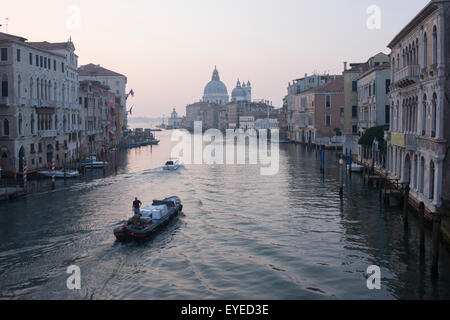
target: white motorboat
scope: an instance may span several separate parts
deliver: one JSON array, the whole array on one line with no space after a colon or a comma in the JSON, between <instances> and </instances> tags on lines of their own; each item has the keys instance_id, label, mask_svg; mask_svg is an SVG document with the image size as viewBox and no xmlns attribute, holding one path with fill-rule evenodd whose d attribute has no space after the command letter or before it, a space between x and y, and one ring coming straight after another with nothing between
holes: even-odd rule
<instances>
[{"instance_id":1,"label":"white motorboat","mask_svg":"<svg viewBox=\"0 0 450 320\"><path fill-rule=\"evenodd\" d=\"M351 163L351 169L349 165L348 168L348 170L352 172L363 172L364 168L365 167L355 163Z\"/></svg>"},{"instance_id":2,"label":"white motorboat","mask_svg":"<svg viewBox=\"0 0 450 320\"><path fill-rule=\"evenodd\" d=\"M81 162L81 166L83 166L87 168L102 168L107 166L108 164L108 162L98 161L95 155L91 155L93 156L90 156Z\"/></svg>"},{"instance_id":3,"label":"white motorboat","mask_svg":"<svg viewBox=\"0 0 450 320\"><path fill-rule=\"evenodd\" d=\"M163 167L164 170L177 170L180 166L181 164L179 160L177 159L169 159L165 164Z\"/></svg>"},{"instance_id":4,"label":"white motorboat","mask_svg":"<svg viewBox=\"0 0 450 320\"><path fill-rule=\"evenodd\" d=\"M66 170L64 173L64 170L55 170L55 178L60 178L58 179L65 178L75 178L79 176L81 176L80 175L79 171L73 170ZM50 170L39 170L38 173L40 175L51 178L52 176L52 171Z\"/></svg>"}]
</instances>

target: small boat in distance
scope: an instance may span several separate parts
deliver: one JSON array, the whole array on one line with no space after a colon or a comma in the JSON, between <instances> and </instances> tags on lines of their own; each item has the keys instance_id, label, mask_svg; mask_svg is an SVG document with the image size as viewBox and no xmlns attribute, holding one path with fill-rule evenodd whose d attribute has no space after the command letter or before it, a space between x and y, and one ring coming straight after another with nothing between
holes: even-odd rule
<instances>
[{"instance_id":1,"label":"small boat in distance","mask_svg":"<svg viewBox=\"0 0 450 320\"><path fill-rule=\"evenodd\" d=\"M180 166L181 164L179 160L174 158L172 160L172 158L168 160L163 167L164 170L177 170Z\"/></svg>"},{"instance_id":2,"label":"small boat in distance","mask_svg":"<svg viewBox=\"0 0 450 320\"><path fill-rule=\"evenodd\" d=\"M363 171L364 167L358 164L354 163L352 163L350 168L350 165L348 165L348 170L352 172L356 172L361 173Z\"/></svg>"},{"instance_id":3,"label":"small boat in distance","mask_svg":"<svg viewBox=\"0 0 450 320\"><path fill-rule=\"evenodd\" d=\"M90 156L81 162L81 166L83 167L90 168L102 168L108 165L108 162L98 161L95 155L92 155Z\"/></svg>"},{"instance_id":4,"label":"small boat in distance","mask_svg":"<svg viewBox=\"0 0 450 320\"><path fill-rule=\"evenodd\" d=\"M55 178L60 178L58 179L67 178L75 178L80 176L80 175L79 171L73 170L66 170L64 173L64 170L56 170L55 173ZM52 177L52 171L50 170L39 170L38 173L39 175L50 178Z\"/></svg>"},{"instance_id":5,"label":"small boat in distance","mask_svg":"<svg viewBox=\"0 0 450 320\"><path fill-rule=\"evenodd\" d=\"M130 219L121 226L115 229L114 230L114 235L118 241L123 242L133 240L137 241L146 239L159 231L163 226L168 224L171 220L182 212L183 207L180 200L176 195L162 200L154 200L151 206L146 206L141 209L141 216L137 224L133 218Z\"/></svg>"},{"instance_id":6,"label":"small boat in distance","mask_svg":"<svg viewBox=\"0 0 450 320\"><path fill-rule=\"evenodd\" d=\"M151 140L149 144L152 145L158 145L160 141L161 140L156 139L152 139L154 140Z\"/></svg>"}]
</instances>

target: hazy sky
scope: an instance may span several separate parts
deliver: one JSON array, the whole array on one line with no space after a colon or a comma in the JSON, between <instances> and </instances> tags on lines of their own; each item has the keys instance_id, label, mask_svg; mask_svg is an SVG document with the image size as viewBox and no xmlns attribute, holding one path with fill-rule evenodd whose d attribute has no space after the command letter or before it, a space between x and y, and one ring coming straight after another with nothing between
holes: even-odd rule
<instances>
[{"instance_id":1,"label":"hazy sky","mask_svg":"<svg viewBox=\"0 0 450 320\"><path fill-rule=\"evenodd\" d=\"M205 85L210 79L215 64L218 68L222 80L227 86L230 95L238 79L252 82L254 99L272 100L274 105L280 106L289 81L317 71L321 72L342 73L343 61L354 62L364 62L371 56L381 51L388 53L387 44L429 1L425 0L271 0L225 0L173 0L155 1L135 0L121 1L117 0L17 1L3 1L0 13L0 24L5 24L5 18L9 17L8 32L25 37L31 41L45 41L62 42L72 36L80 64L95 63L124 74L128 77L128 87L135 89L135 98L129 98L128 106L135 105L132 116L145 116L156 117L169 114L174 105L180 114L185 114L185 105L200 100ZM381 10L381 30L370 30L366 25L369 15L365 12L370 5L377 5ZM80 13L80 24L75 23L77 9ZM6 32L4 25L0 30Z\"/></svg>"}]
</instances>

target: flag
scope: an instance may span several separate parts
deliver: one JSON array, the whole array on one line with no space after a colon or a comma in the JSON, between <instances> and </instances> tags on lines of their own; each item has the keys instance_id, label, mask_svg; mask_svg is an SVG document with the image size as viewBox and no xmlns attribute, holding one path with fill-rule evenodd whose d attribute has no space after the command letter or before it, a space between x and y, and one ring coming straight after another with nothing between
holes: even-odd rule
<instances>
[{"instance_id":1,"label":"flag","mask_svg":"<svg viewBox=\"0 0 450 320\"><path fill-rule=\"evenodd\" d=\"M132 106L129 111L130 115L132 115L132 110L134 106Z\"/></svg>"},{"instance_id":2,"label":"flag","mask_svg":"<svg viewBox=\"0 0 450 320\"><path fill-rule=\"evenodd\" d=\"M131 96L135 97L134 96L134 92L132 88L130 91Z\"/></svg>"}]
</instances>

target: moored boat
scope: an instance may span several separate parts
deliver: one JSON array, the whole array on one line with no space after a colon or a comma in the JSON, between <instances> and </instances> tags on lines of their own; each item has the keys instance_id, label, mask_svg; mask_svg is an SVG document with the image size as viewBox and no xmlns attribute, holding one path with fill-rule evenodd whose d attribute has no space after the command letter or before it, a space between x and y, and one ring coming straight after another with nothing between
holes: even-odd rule
<instances>
[{"instance_id":1,"label":"moored boat","mask_svg":"<svg viewBox=\"0 0 450 320\"><path fill-rule=\"evenodd\" d=\"M363 171L364 167L358 164L354 163L352 163L350 168L350 165L347 166L349 171L354 172L359 172L359 173Z\"/></svg>"},{"instance_id":2,"label":"moored boat","mask_svg":"<svg viewBox=\"0 0 450 320\"><path fill-rule=\"evenodd\" d=\"M167 225L170 221L181 213L183 207L179 198L175 196L160 200L154 200L152 205L143 207L141 210L141 217L139 223L136 223L133 218L130 219L121 226L113 230L117 241L124 242L133 240L137 241L144 240L158 232L163 226Z\"/></svg>"},{"instance_id":3,"label":"moored boat","mask_svg":"<svg viewBox=\"0 0 450 320\"><path fill-rule=\"evenodd\" d=\"M80 176L80 175L79 171L73 170L65 170L67 171L61 170L56 170L55 173L55 178L60 178L58 179L67 178L75 178ZM50 178L52 177L52 171L50 170L39 170L38 173L39 175Z\"/></svg>"},{"instance_id":4,"label":"moored boat","mask_svg":"<svg viewBox=\"0 0 450 320\"><path fill-rule=\"evenodd\" d=\"M102 168L108 165L108 162L98 161L95 155L91 155L93 156L90 156L86 159L81 162L81 166L83 167L90 168Z\"/></svg>"},{"instance_id":5,"label":"moored boat","mask_svg":"<svg viewBox=\"0 0 450 320\"><path fill-rule=\"evenodd\" d=\"M154 140L151 140L149 144L152 145L158 145L160 141L161 140L156 139L152 139Z\"/></svg>"}]
</instances>

